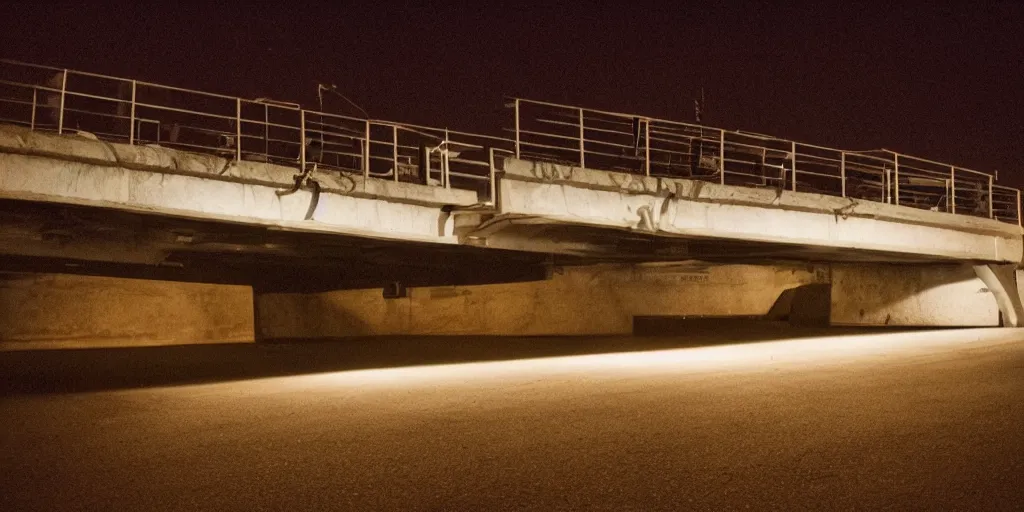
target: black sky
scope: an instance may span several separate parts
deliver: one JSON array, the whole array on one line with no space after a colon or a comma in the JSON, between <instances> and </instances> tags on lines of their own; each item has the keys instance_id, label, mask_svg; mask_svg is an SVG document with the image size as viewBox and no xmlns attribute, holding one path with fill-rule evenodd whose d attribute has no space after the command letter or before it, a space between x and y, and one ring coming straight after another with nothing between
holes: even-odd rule
<instances>
[{"instance_id":1,"label":"black sky","mask_svg":"<svg viewBox=\"0 0 1024 512\"><path fill-rule=\"evenodd\" d=\"M290 7L284 2L262 4L185 2L163 7L148 3L46 5L41 2L0 3L0 53L3 57L250 97L267 96L315 107L316 81L333 82L373 117L492 133L509 124L509 113L501 108L504 94L691 121L694 97L703 85L707 99L705 123L851 149L886 148L988 171L999 168L1004 183L1024 186L1024 9L1018 1L892 6L855 3L660 2L583 2L572 8L522 2L398 3L360 1ZM354 113L338 102L326 110Z\"/></svg>"}]
</instances>

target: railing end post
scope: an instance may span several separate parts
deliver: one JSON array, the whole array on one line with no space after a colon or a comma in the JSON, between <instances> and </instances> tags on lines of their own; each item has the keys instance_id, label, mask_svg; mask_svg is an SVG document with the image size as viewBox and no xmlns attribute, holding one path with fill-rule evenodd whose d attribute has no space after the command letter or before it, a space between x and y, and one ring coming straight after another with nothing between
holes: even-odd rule
<instances>
[{"instance_id":1,"label":"railing end post","mask_svg":"<svg viewBox=\"0 0 1024 512\"><path fill-rule=\"evenodd\" d=\"M237 163L241 161L242 143L241 110L241 99L236 97L235 139L235 159Z\"/></svg>"},{"instance_id":2,"label":"railing end post","mask_svg":"<svg viewBox=\"0 0 1024 512\"><path fill-rule=\"evenodd\" d=\"M520 98L514 98L514 125L515 147L514 146L515 156L518 160L520 156Z\"/></svg>"},{"instance_id":3,"label":"railing end post","mask_svg":"<svg viewBox=\"0 0 1024 512\"><path fill-rule=\"evenodd\" d=\"M493 147L488 149L489 177L489 200L494 207L497 208L497 193L496 172L495 151Z\"/></svg>"},{"instance_id":4,"label":"railing end post","mask_svg":"<svg viewBox=\"0 0 1024 512\"><path fill-rule=\"evenodd\" d=\"M306 131L305 114L306 110L300 110L300 173L305 171L306 167L306 139L305 135Z\"/></svg>"},{"instance_id":5,"label":"railing end post","mask_svg":"<svg viewBox=\"0 0 1024 512\"><path fill-rule=\"evenodd\" d=\"M62 73L61 88L61 92L59 105L58 122L58 135L63 134L63 130L65 113L65 105L67 86L68 70L64 69Z\"/></svg>"}]
</instances>

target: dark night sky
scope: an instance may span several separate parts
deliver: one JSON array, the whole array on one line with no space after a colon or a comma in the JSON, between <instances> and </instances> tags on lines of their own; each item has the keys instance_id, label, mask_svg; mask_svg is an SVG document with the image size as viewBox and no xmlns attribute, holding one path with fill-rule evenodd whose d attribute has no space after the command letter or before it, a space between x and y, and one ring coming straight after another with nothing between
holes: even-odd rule
<instances>
[{"instance_id":1,"label":"dark night sky","mask_svg":"<svg viewBox=\"0 0 1024 512\"><path fill-rule=\"evenodd\" d=\"M0 4L0 52L4 57L250 97L269 96L315 107L316 80L332 82L374 117L493 133L510 124L508 112L501 108L504 94L691 121L693 99L702 84L708 97L705 123L851 149L886 148L984 170L1001 169L1004 184L1024 185L1024 8L1016 1L912 8L810 3L779 7L769 3L719 2L645 4L590 2L576 9L522 3L478 2L436 5L358 1L331 7L285 7L285 3L208 6L201 2L183 2L172 8L148 4L43 6L40 1ZM354 114L338 101L326 109Z\"/></svg>"}]
</instances>

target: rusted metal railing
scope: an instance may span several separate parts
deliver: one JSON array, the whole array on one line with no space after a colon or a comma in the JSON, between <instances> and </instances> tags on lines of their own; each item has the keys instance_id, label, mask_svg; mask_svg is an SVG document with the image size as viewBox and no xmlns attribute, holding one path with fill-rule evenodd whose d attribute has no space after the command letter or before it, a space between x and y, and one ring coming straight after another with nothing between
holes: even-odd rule
<instances>
[{"instance_id":1,"label":"rusted metal railing","mask_svg":"<svg viewBox=\"0 0 1024 512\"><path fill-rule=\"evenodd\" d=\"M730 130L642 116L512 97L506 104L512 109L514 148L517 157L650 176L687 178L726 184L825 194L931 210L984 217L1020 224L1020 206L1016 189L995 185L994 175L885 150L867 151L850 151L787 140L761 134Z\"/></svg>"}]
</instances>

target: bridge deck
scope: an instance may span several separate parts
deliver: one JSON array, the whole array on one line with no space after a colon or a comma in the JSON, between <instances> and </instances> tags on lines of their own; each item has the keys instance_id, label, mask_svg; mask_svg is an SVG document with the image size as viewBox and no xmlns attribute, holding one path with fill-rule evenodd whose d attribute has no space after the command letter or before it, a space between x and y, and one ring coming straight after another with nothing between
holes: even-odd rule
<instances>
[{"instance_id":1,"label":"bridge deck","mask_svg":"<svg viewBox=\"0 0 1024 512\"><path fill-rule=\"evenodd\" d=\"M251 100L87 73L0 61L0 122L18 124L0 132L0 198L115 208L127 211L413 243L462 244L529 252L636 261L692 259L779 258L903 261L963 260L1019 263L1022 257L1018 190L996 185L993 175L883 150L870 152L845 151L737 131L520 99L512 100L513 136L504 138L392 122L339 116L265 99ZM300 189L284 195L299 179Z\"/></svg>"},{"instance_id":2,"label":"bridge deck","mask_svg":"<svg viewBox=\"0 0 1024 512\"><path fill-rule=\"evenodd\" d=\"M505 156L656 177L694 179L722 184L807 192L994 219L1020 225L1020 191L995 184L994 175L886 150L853 151L830 148L753 133L524 99L513 99L509 105L513 111L508 137L497 137L397 122L357 118L304 109L300 105L263 98L250 99L0 59L0 122L22 125L35 130L62 133L86 132L103 140L138 145L152 145L221 156L226 159L274 163L302 170L315 163L321 171L358 173L369 177L476 191L484 202L494 200L495 181L493 160Z\"/></svg>"}]
</instances>

